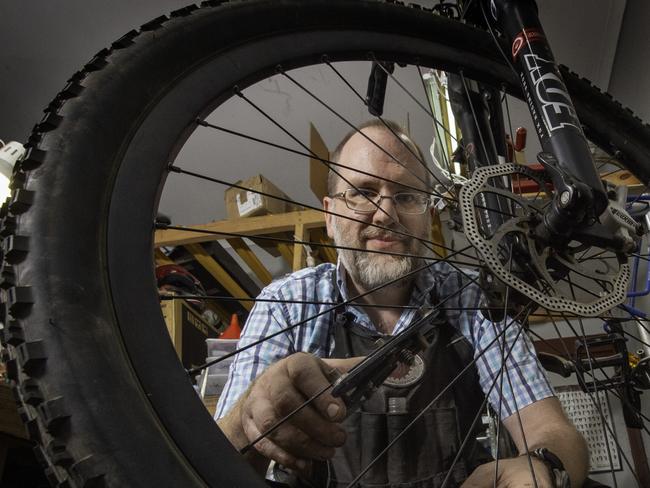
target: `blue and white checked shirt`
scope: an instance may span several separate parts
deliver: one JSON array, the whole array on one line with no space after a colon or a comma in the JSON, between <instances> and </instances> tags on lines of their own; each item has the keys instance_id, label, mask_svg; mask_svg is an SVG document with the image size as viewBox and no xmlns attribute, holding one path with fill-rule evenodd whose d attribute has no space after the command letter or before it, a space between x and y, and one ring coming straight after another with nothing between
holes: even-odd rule
<instances>
[{"instance_id":1,"label":"blue and white checked shirt","mask_svg":"<svg viewBox=\"0 0 650 488\"><path fill-rule=\"evenodd\" d=\"M450 324L458 329L474 348L480 383L486 395L495 381L496 385L488 395L494 410L501 413L501 419L506 418L525 406L554 394L526 333L518 334L520 326L510 320L497 323L486 320L478 309L481 299L481 292L477 282L472 283L468 273L458 271L445 262L436 262L418 274L408 308L403 311L392 334L397 334L410 324L417 307L431 304L431 296L444 309ZM217 406L215 419L223 417L254 379L271 364L296 352L307 352L320 357L328 357L334 350L333 311L327 311L336 305L336 295L334 273L343 300L348 300L344 267L339 263L338 267L328 262L315 267L302 269L272 283L263 290L259 298L279 301L275 302L256 302L243 329L238 349L299 322L304 323L238 354L230 368L229 377ZM358 307L348 304L346 310L354 314L358 323L372 330L376 329L365 312ZM501 349L504 336L507 352L512 347L503 381L499 381L502 359ZM292 301L312 301L320 304L289 303ZM489 345L505 327L507 332Z\"/></svg>"}]
</instances>

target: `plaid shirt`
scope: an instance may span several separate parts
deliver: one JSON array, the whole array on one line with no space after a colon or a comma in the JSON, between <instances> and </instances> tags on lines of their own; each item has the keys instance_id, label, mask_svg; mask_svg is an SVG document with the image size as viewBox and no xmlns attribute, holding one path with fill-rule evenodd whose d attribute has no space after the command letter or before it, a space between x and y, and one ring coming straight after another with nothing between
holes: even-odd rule
<instances>
[{"instance_id":1,"label":"plaid shirt","mask_svg":"<svg viewBox=\"0 0 650 488\"><path fill-rule=\"evenodd\" d=\"M466 271L460 272L444 262L436 262L418 274L408 308L403 311L392 333L398 334L409 325L418 307L431 304L432 297L445 313L448 320L473 346L481 386L496 411L505 419L525 406L554 394L527 334L519 333L520 325L508 319L500 323L488 321L478 309L481 301L481 292L477 283L470 280L477 276ZM244 351L237 355L230 368L229 377L218 403L215 418L223 417L254 379L271 364L296 352L307 352L320 357L328 357L334 349L334 334L331 328L334 312L330 311L336 303L338 285L343 300L348 300L344 267L339 262L338 266L328 263L315 267L302 269L272 283L263 290L258 298L278 301L256 302L242 331L238 347L243 347L298 322L304 323ZM363 310L348 303L345 310L354 314L357 322L373 331L377 330ZM506 352L512 347L503 381L499 381L502 361L501 348L505 337ZM320 302L318 304L290 303L292 301ZM506 328L506 332L495 341L496 336Z\"/></svg>"}]
</instances>

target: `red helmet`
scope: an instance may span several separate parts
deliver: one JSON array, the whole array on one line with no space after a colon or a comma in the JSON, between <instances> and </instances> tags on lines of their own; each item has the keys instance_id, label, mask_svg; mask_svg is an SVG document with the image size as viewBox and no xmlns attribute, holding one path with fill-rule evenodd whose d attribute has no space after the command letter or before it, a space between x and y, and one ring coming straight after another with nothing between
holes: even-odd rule
<instances>
[{"instance_id":1,"label":"red helmet","mask_svg":"<svg viewBox=\"0 0 650 488\"><path fill-rule=\"evenodd\" d=\"M174 264L163 265L158 266L155 271L158 288L164 288L165 290L172 291L179 295L206 295L206 291L200 281L184 267ZM199 308L203 308L202 300L189 299L191 303Z\"/></svg>"}]
</instances>

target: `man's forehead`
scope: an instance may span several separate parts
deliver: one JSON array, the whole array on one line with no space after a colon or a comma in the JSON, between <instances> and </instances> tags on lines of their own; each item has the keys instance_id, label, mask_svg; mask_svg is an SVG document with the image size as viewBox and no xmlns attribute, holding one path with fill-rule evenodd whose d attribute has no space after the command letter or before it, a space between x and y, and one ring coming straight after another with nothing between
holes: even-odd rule
<instances>
[{"instance_id":1,"label":"man's forehead","mask_svg":"<svg viewBox=\"0 0 650 488\"><path fill-rule=\"evenodd\" d=\"M387 128L374 126L372 127L365 127L358 132L352 135L343 147L345 149L368 147L395 145L402 145L397 136Z\"/></svg>"},{"instance_id":2,"label":"man's forehead","mask_svg":"<svg viewBox=\"0 0 650 488\"><path fill-rule=\"evenodd\" d=\"M425 172L415 148L408 145L387 129L378 127L362 128L362 134L357 133L352 136L343 147L340 156L340 162L345 165L363 170L365 168L369 169L372 165L377 173L381 171L398 172L404 172L418 179L422 178ZM359 174L360 178L365 176Z\"/></svg>"}]
</instances>

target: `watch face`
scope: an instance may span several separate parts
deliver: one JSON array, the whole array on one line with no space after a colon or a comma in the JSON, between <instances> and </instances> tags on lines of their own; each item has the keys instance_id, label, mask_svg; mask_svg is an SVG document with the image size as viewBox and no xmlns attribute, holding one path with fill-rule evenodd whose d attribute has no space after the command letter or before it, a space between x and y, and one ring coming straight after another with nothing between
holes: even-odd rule
<instances>
[{"instance_id":1,"label":"watch face","mask_svg":"<svg viewBox=\"0 0 650 488\"><path fill-rule=\"evenodd\" d=\"M404 388L412 386L422 379L424 375L425 367L424 362L420 356L416 354L411 365L400 362L393 372L384 380L383 384L390 387Z\"/></svg>"}]
</instances>

